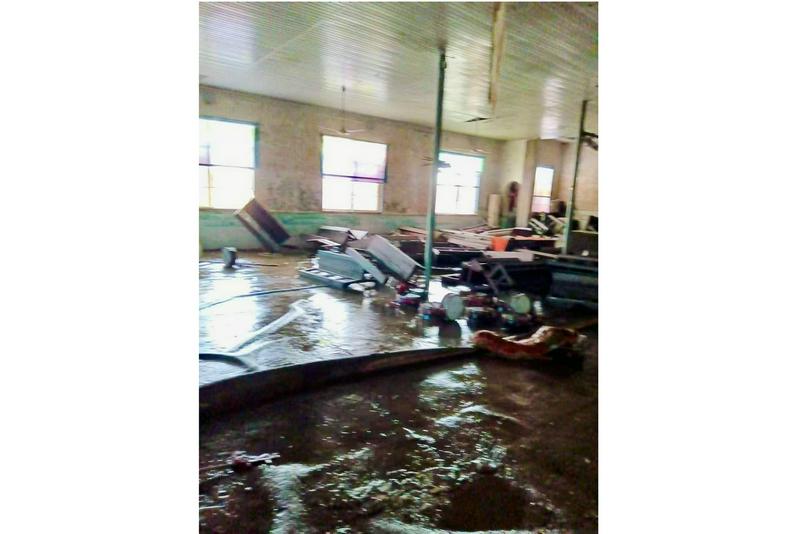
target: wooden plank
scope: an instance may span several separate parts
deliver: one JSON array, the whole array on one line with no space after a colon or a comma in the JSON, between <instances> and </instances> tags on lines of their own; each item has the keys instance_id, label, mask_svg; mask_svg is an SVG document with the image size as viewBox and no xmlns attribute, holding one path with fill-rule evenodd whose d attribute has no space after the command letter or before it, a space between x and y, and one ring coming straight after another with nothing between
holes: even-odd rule
<instances>
[{"instance_id":1,"label":"wooden plank","mask_svg":"<svg viewBox=\"0 0 800 534\"><path fill-rule=\"evenodd\" d=\"M473 242L464 240L457 238L448 239L449 243L455 244L466 248L478 250L486 250L490 247L485 244L476 244Z\"/></svg>"},{"instance_id":2,"label":"wooden plank","mask_svg":"<svg viewBox=\"0 0 800 534\"><path fill-rule=\"evenodd\" d=\"M325 246L339 247L340 245L337 243L328 239L322 238L324 237L314 236L305 241L310 242L318 243Z\"/></svg>"},{"instance_id":3,"label":"wooden plank","mask_svg":"<svg viewBox=\"0 0 800 534\"><path fill-rule=\"evenodd\" d=\"M402 227L398 227L398 231L408 233L416 234L427 235L427 231L424 229L414 227L404 226L400 226Z\"/></svg>"},{"instance_id":4,"label":"wooden plank","mask_svg":"<svg viewBox=\"0 0 800 534\"><path fill-rule=\"evenodd\" d=\"M522 249L524 250L512 251L484 251L484 256L491 258L516 258L522 261L534 261L536 253L534 251ZM549 256L556 257L555 255L547 255Z\"/></svg>"},{"instance_id":5,"label":"wooden plank","mask_svg":"<svg viewBox=\"0 0 800 534\"><path fill-rule=\"evenodd\" d=\"M449 232L446 238L448 242L463 246L480 250L485 250L491 248L491 236L481 236L477 234L473 234L466 232Z\"/></svg>"},{"instance_id":6,"label":"wooden plank","mask_svg":"<svg viewBox=\"0 0 800 534\"><path fill-rule=\"evenodd\" d=\"M322 226L318 229L317 234L325 238L335 242L340 245L345 243L351 236L350 229L345 227L329 226Z\"/></svg>"},{"instance_id":7,"label":"wooden plank","mask_svg":"<svg viewBox=\"0 0 800 534\"><path fill-rule=\"evenodd\" d=\"M531 251L532 254L537 257L543 257L551 259L558 259L560 255L556 254L545 253L537 251Z\"/></svg>"},{"instance_id":8,"label":"wooden plank","mask_svg":"<svg viewBox=\"0 0 800 534\"><path fill-rule=\"evenodd\" d=\"M413 274L415 270L419 265L411 258L389 242L387 239L379 235L373 235L367 250L371 255L377 259L390 271L404 281L408 280Z\"/></svg>"},{"instance_id":9,"label":"wooden plank","mask_svg":"<svg viewBox=\"0 0 800 534\"><path fill-rule=\"evenodd\" d=\"M334 273L330 273L319 269L299 269L298 272L299 276L310 279L323 284L340 289L343 289L349 285L358 281L353 279L342 276Z\"/></svg>"},{"instance_id":10,"label":"wooden plank","mask_svg":"<svg viewBox=\"0 0 800 534\"><path fill-rule=\"evenodd\" d=\"M387 276L371 262L356 250L352 248L347 248L345 253L356 261L362 269L363 269L368 273L380 284L385 284L387 280Z\"/></svg>"},{"instance_id":11,"label":"wooden plank","mask_svg":"<svg viewBox=\"0 0 800 534\"><path fill-rule=\"evenodd\" d=\"M354 248L363 250L367 249L370 242L373 236L369 235L365 237L354 241L348 241L345 245L349 248Z\"/></svg>"},{"instance_id":12,"label":"wooden plank","mask_svg":"<svg viewBox=\"0 0 800 534\"><path fill-rule=\"evenodd\" d=\"M243 224L259 241L263 245L270 250L277 250L281 244L287 240L290 236L280 223L262 206L255 199L251 199L244 207L234 213L234 214Z\"/></svg>"},{"instance_id":13,"label":"wooden plank","mask_svg":"<svg viewBox=\"0 0 800 534\"><path fill-rule=\"evenodd\" d=\"M368 231L363 230L351 229L350 228L350 233L353 239L356 240L362 239L366 237L368 235Z\"/></svg>"},{"instance_id":14,"label":"wooden plank","mask_svg":"<svg viewBox=\"0 0 800 534\"><path fill-rule=\"evenodd\" d=\"M487 214L487 218L490 225L495 226L499 226L500 215L501 207L501 196L498 194L489 194L489 200Z\"/></svg>"},{"instance_id":15,"label":"wooden plank","mask_svg":"<svg viewBox=\"0 0 800 534\"><path fill-rule=\"evenodd\" d=\"M235 213L235 216L240 222L250 233L254 235L261 245L266 249L270 251L275 252L279 250L279 245L273 241L267 233L260 229L258 223L245 211Z\"/></svg>"},{"instance_id":16,"label":"wooden plank","mask_svg":"<svg viewBox=\"0 0 800 534\"><path fill-rule=\"evenodd\" d=\"M349 255L336 252L320 250L317 254L319 267L321 270L337 274L351 279L359 280L363 278L364 269L356 260Z\"/></svg>"}]
</instances>

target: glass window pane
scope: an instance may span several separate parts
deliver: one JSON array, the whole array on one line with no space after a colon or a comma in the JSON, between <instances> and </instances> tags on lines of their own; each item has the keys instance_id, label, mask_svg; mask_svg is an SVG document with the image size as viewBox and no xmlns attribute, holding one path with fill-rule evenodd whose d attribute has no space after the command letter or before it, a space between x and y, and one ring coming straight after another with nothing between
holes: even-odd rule
<instances>
[{"instance_id":1,"label":"glass window pane","mask_svg":"<svg viewBox=\"0 0 800 534\"><path fill-rule=\"evenodd\" d=\"M352 197L353 205L352 209L360 211L379 211L380 184L376 183L368 182L352 181L352 187L353 195Z\"/></svg>"},{"instance_id":2,"label":"glass window pane","mask_svg":"<svg viewBox=\"0 0 800 534\"><path fill-rule=\"evenodd\" d=\"M206 119L201 118L199 125L199 142L200 146L205 146L209 145L211 124L213 121Z\"/></svg>"},{"instance_id":3,"label":"glass window pane","mask_svg":"<svg viewBox=\"0 0 800 534\"><path fill-rule=\"evenodd\" d=\"M440 154L440 161L450 164L450 168L440 168L439 173L439 183L453 185L457 185L473 187L478 187L480 183L480 179L484 162L484 158L476 156L471 156L442 152Z\"/></svg>"},{"instance_id":4,"label":"glass window pane","mask_svg":"<svg viewBox=\"0 0 800 534\"><path fill-rule=\"evenodd\" d=\"M448 168L440 168L437 175L437 184L442 185L459 185L459 175Z\"/></svg>"},{"instance_id":5,"label":"glass window pane","mask_svg":"<svg viewBox=\"0 0 800 534\"><path fill-rule=\"evenodd\" d=\"M355 177L370 178L383 181L386 170L386 163L387 145L331 136L323 136L323 145L322 152L323 156L322 173L326 175L351 176Z\"/></svg>"},{"instance_id":6,"label":"glass window pane","mask_svg":"<svg viewBox=\"0 0 800 534\"><path fill-rule=\"evenodd\" d=\"M220 208L238 209L244 206L253 196L254 170L231 167L208 167L209 171L211 191L211 202L213 207Z\"/></svg>"},{"instance_id":7,"label":"glass window pane","mask_svg":"<svg viewBox=\"0 0 800 534\"><path fill-rule=\"evenodd\" d=\"M456 213L461 214L472 214L476 213L478 188L474 187L460 187L458 190L458 194L457 209Z\"/></svg>"},{"instance_id":8,"label":"glass window pane","mask_svg":"<svg viewBox=\"0 0 800 534\"><path fill-rule=\"evenodd\" d=\"M457 196L458 194L456 186L439 184L437 187L437 194L436 199L435 212L441 214L450 214L457 213Z\"/></svg>"},{"instance_id":9,"label":"glass window pane","mask_svg":"<svg viewBox=\"0 0 800 534\"><path fill-rule=\"evenodd\" d=\"M200 187L209 187L209 178L208 173L209 167L203 166L199 166L199 183L198 181Z\"/></svg>"},{"instance_id":10,"label":"glass window pane","mask_svg":"<svg viewBox=\"0 0 800 534\"><path fill-rule=\"evenodd\" d=\"M550 202L551 200L549 196L542 197L538 196L534 196L531 211L534 212L541 212L550 213Z\"/></svg>"},{"instance_id":11,"label":"glass window pane","mask_svg":"<svg viewBox=\"0 0 800 534\"><path fill-rule=\"evenodd\" d=\"M208 167L199 166L199 205L202 207L210 207L208 193L209 187Z\"/></svg>"},{"instance_id":12,"label":"glass window pane","mask_svg":"<svg viewBox=\"0 0 800 534\"><path fill-rule=\"evenodd\" d=\"M551 196L552 186L554 174L554 169L549 167L537 167L535 172L534 191L534 196L549 197Z\"/></svg>"},{"instance_id":13,"label":"glass window pane","mask_svg":"<svg viewBox=\"0 0 800 534\"><path fill-rule=\"evenodd\" d=\"M344 178L323 176L322 207L325 210L348 210L352 209L352 193L351 180Z\"/></svg>"},{"instance_id":14,"label":"glass window pane","mask_svg":"<svg viewBox=\"0 0 800 534\"><path fill-rule=\"evenodd\" d=\"M200 159L214 165L225 165L251 168L255 166L255 125L208 119L200 119ZM204 147L208 147L207 154L204 154Z\"/></svg>"}]
</instances>

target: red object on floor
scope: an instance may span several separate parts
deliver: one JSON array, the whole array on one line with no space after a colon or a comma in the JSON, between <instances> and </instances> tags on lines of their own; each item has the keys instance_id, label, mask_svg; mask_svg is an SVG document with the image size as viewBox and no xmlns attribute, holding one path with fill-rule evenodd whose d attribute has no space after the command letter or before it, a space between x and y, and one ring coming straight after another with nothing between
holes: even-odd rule
<instances>
[{"instance_id":1,"label":"red object on floor","mask_svg":"<svg viewBox=\"0 0 800 534\"><path fill-rule=\"evenodd\" d=\"M528 338L516 341L508 340L492 331L480 330L473 335L473 342L476 347L483 348L494 354L505 358L519 360L537 360L552 361L551 352L557 349L571 349L576 347L582 337L577 331L567 328L551 326L544 326Z\"/></svg>"},{"instance_id":2,"label":"red object on floor","mask_svg":"<svg viewBox=\"0 0 800 534\"><path fill-rule=\"evenodd\" d=\"M508 236L492 236L492 251L505 251L511 238Z\"/></svg>"}]
</instances>

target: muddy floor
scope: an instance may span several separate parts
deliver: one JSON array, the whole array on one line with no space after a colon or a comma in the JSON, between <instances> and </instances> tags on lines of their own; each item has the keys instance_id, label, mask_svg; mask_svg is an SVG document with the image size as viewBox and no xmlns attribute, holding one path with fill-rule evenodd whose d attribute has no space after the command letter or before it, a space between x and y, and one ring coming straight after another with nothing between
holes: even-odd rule
<instances>
[{"instance_id":1,"label":"muddy floor","mask_svg":"<svg viewBox=\"0 0 800 534\"><path fill-rule=\"evenodd\" d=\"M471 334L464 321L449 324L444 328L419 321L412 311L392 309L386 305L395 297L395 292L386 287L373 297L366 298L360 294L327 287L226 300L234 295L267 290L310 286L315 282L298 277L297 267L307 261L303 256L274 254L268 255L246 253L236 269L225 269L217 254L207 256L200 266L200 352L237 352L245 355L265 369L299 363L404 349L467 345ZM200 366L200 384L240 374L243 370L220 362L201 361ZM238 349L242 342L259 329L293 311L298 312L295 318L276 332L262 336ZM271 266L253 265L245 266L244 261L263 263ZM432 291L443 291L438 283Z\"/></svg>"},{"instance_id":2,"label":"muddy floor","mask_svg":"<svg viewBox=\"0 0 800 534\"><path fill-rule=\"evenodd\" d=\"M375 376L290 397L255 408L201 422L200 440L200 532L414 532L511 530L530 531L593 532L597 530L597 334L594 328L583 331L590 338L582 369L509 362L481 356ZM464 322L443 327L420 321L414 314L385 309L388 294L368 299L327 288L230 301L201 310L201 350L223 350L287 312L296 300L305 299L303 315L269 336L270 343L254 352L260 365L267 368L307 361L419 347L468 345L472 332ZM201 265L201 306L252 290L309 285L296 277L297 257L257 255L251 261L282 264L278 267L242 267L231 272L215 261ZM234 455L276 454L270 464L233 470L228 460ZM201 382L244 372L221 363L201 361ZM575 317L560 311L540 310L550 324L569 322Z\"/></svg>"},{"instance_id":3,"label":"muddy floor","mask_svg":"<svg viewBox=\"0 0 800 534\"><path fill-rule=\"evenodd\" d=\"M244 356L264 370L299 363L391 351L428 348L469 346L472 333L465 319L440 325L421 320L413 310L394 309L387 305L396 296L393 290L385 288L372 297L327 287L237 298L230 297L254 292L307 287L315 283L297 276L297 267L311 264L306 256L262 253L240 253L240 260L234 268L224 268L218 252L208 252L201 259L199 270L200 297L199 352L234 353ZM216 361L199 361L199 383L203 384L242 374L245 369ZM288 314L293 318L278 330L246 342L253 333ZM435 281L431 285L431 301L440 300L450 290ZM537 311L544 316L550 315L549 324L556 324L564 320L558 312L554 314L540 307Z\"/></svg>"},{"instance_id":4,"label":"muddy floor","mask_svg":"<svg viewBox=\"0 0 800 534\"><path fill-rule=\"evenodd\" d=\"M338 385L265 405L259 408L204 422L200 437L201 479L200 518L202 532L375 532L401 525L467 531L507 529L556 529L592 533L597 527L597 436L596 335L590 331L591 346L582 370L526 365L487 358L467 359ZM237 474L227 468L213 469L239 450L251 455L278 453L272 464Z\"/></svg>"}]
</instances>

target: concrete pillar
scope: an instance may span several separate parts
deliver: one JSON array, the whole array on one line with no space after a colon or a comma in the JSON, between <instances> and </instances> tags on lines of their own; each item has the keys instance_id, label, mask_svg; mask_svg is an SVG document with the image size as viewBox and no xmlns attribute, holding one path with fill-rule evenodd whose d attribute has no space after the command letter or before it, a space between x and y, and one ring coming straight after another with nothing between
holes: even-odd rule
<instances>
[{"instance_id":1,"label":"concrete pillar","mask_svg":"<svg viewBox=\"0 0 800 534\"><path fill-rule=\"evenodd\" d=\"M529 140L526 147L524 170L517 200L516 226L521 227L528 227L532 203L534 176L536 161L537 140Z\"/></svg>"}]
</instances>

